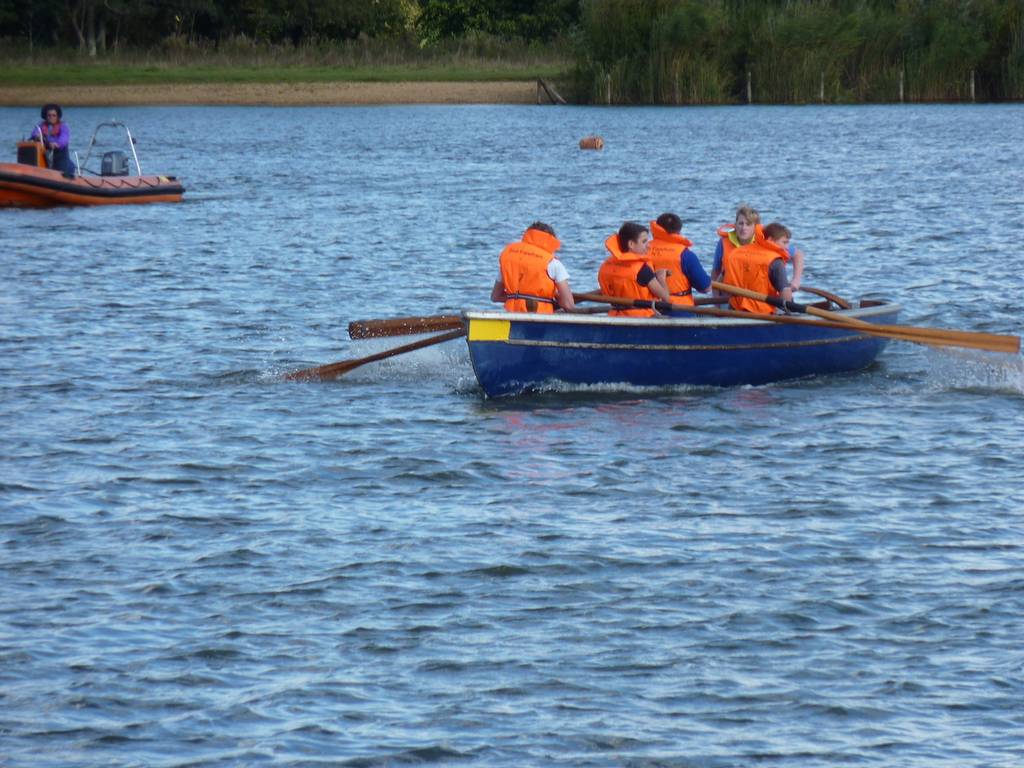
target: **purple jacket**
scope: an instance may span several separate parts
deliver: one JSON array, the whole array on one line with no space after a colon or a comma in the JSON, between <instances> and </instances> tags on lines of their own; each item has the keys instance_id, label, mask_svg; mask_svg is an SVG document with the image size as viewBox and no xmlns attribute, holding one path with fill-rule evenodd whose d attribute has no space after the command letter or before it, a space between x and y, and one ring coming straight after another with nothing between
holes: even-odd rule
<instances>
[{"instance_id":1,"label":"purple jacket","mask_svg":"<svg viewBox=\"0 0 1024 768\"><path fill-rule=\"evenodd\" d=\"M44 121L35 127L32 133L32 137L35 138L41 135L54 147L58 149L67 149L69 144L70 134L67 124L62 122L58 123L59 133L53 137L47 129L48 122Z\"/></svg>"}]
</instances>

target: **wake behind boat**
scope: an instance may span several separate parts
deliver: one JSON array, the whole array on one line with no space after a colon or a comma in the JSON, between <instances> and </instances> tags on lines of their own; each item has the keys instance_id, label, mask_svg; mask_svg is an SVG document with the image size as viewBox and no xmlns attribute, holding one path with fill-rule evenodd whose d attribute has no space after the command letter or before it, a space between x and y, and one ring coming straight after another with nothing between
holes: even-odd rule
<instances>
[{"instance_id":1,"label":"wake behind boat","mask_svg":"<svg viewBox=\"0 0 1024 768\"><path fill-rule=\"evenodd\" d=\"M84 160L76 163L78 173L70 176L49 167L42 142L30 140L17 142L17 163L0 163L0 207L48 207L64 205L99 205L162 202L181 202L185 190L175 176L143 174L135 148L135 141L127 127L119 121L108 121L99 124L94 131ZM133 161L135 173L131 174L127 151L119 149L106 151L98 158L99 170L90 169L88 165L99 134L102 129L121 129Z\"/></svg>"}]
</instances>

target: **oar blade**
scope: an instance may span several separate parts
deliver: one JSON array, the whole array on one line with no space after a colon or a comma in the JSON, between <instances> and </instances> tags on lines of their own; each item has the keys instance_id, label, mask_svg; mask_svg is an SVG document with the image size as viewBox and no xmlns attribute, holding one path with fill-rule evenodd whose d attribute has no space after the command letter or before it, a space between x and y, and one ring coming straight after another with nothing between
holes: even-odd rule
<instances>
[{"instance_id":1,"label":"oar blade","mask_svg":"<svg viewBox=\"0 0 1024 768\"><path fill-rule=\"evenodd\" d=\"M849 327L853 332L895 340L904 341L935 347L956 347L1004 353L1017 353L1020 349L1019 339L1015 337L964 338L945 338L933 335L922 335L911 331L887 330L899 326L892 326L875 329L859 327ZM834 327L839 324L829 323L830 327Z\"/></svg>"},{"instance_id":2,"label":"oar blade","mask_svg":"<svg viewBox=\"0 0 1024 768\"><path fill-rule=\"evenodd\" d=\"M354 359L305 369L285 374L283 379L291 381L327 381L335 379L355 368L365 364L364 359Z\"/></svg>"},{"instance_id":3,"label":"oar blade","mask_svg":"<svg viewBox=\"0 0 1024 768\"><path fill-rule=\"evenodd\" d=\"M464 326L458 329L451 331L360 358L323 365L289 373L284 375L284 380L297 381L329 381L337 378L360 366L455 339L467 335Z\"/></svg>"}]
</instances>

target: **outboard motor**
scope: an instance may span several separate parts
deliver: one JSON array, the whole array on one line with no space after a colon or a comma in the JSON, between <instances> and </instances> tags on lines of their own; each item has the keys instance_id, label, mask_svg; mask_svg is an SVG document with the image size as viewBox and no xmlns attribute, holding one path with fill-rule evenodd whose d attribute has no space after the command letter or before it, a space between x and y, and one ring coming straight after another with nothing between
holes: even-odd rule
<instances>
[{"instance_id":1,"label":"outboard motor","mask_svg":"<svg viewBox=\"0 0 1024 768\"><path fill-rule=\"evenodd\" d=\"M128 175L128 162L126 154L122 151L116 150L104 153L102 157L101 166L101 176L124 176Z\"/></svg>"}]
</instances>

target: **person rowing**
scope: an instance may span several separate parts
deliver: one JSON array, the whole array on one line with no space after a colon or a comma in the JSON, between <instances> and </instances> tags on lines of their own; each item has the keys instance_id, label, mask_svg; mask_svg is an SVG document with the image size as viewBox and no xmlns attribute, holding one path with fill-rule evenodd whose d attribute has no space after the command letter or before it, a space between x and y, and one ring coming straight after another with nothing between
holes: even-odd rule
<instances>
[{"instance_id":1,"label":"person rowing","mask_svg":"<svg viewBox=\"0 0 1024 768\"><path fill-rule=\"evenodd\" d=\"M793 287L787 276L786 264L790 261L789 248L791 231L781 223L773 222L763 228L762 235L747 244L730 249L723 258L724 283L788 302L793 300ZM776 312L773 304L753 298L732 294L728 302L734 310L768 314Z\"/></svg>"},{"instance_id":2,"label":"person rowing","mask_svg":"<svg viewBox=\"0 0 1024 768\"><path fill-rule=\"evenodd\" d=\"M529 226L520 240L505 246L499 258L500 274L492 289L491 301L503 302L506 310L512 312L552 313L558 308L565 310L575 310L575 303L569 283L569 272L554 253L562 246L553 228L544 222L536 221Z\"/></svg>"},{"instance_id":3,"label":"person rowing","mask_svg":"<svg viewBox=\"0 0 1024 768\"><path fill-rule=\"evenodd\" d=\"M760 213L748 204L742 204L736 210L733 225L724 225L716 231L719 237L713 262L711 277L712 281L721 281L724 269L723 264L725 256L735 248L753 243L762 232ZM793 266L793 275L790 284L794 291L799 289L804 269L804 253L791 244L786 247Z\"/></svg>"},{"instance_id":4,"label":"person rowing","mask_svg":"<svg viewBox=\"0 0 1024 768\"><path fill-rule=\"evenodd\" d=\"M654 270L665 269L666 285L674 304L694 306L693 290L704 293L711 288L711 279L690 247L693 242L681 234L682 222L678 214L666 212L650 223L651 238L648 244L648 256Z\"/></svg>"},{"instance_id":5,"label":"person rowing","mask_svg":"<svg viewBox=\"0 0 1024 768\"><path fill-rule=\"evenodd\" d=\"M670 301L671 297L666 283L668 269L654 269L648 254L649 234L647 228L635 222L628 221L623 223L618 232L609 236L604 243L610 255L599 269L598 280L603 294L608 296L647 301L651 302L651 308L612 308L608 315L619 316L649 317L659 314L654 307L655 300Z\"/></svg>"}]
</instances>

